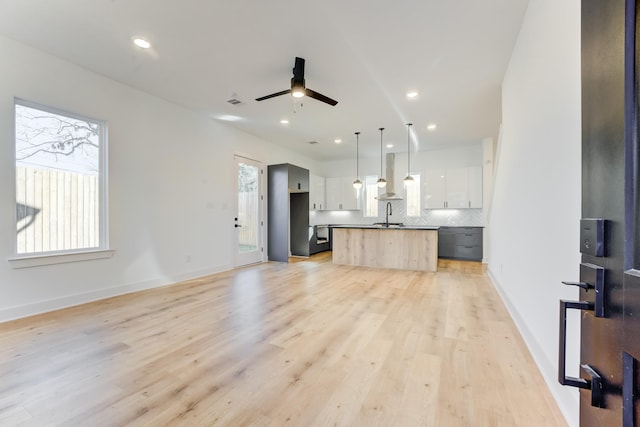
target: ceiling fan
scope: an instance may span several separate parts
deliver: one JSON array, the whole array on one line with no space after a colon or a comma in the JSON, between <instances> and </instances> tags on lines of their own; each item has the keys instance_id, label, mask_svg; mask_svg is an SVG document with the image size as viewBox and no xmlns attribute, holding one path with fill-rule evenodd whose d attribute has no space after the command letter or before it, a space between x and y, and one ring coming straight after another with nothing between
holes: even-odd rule
<instances>
[{"instance_id":1,"label":"ceiling fan","mask_svg":"<svg viewBox=\"0 0 640 427\"><path fill-rule=\"evenodd\" d=\"M261 97L255 99L257 101L261 101L275 97L291 93L294 98L301 98L305 96L315 99L333 106L335 106L338 102L324 95L305 87L304 71L305 59L297 57L295 59L295 64L293 70L293 76L291 79L291 89L286 90Z\"/></svg>"}]
</instances>

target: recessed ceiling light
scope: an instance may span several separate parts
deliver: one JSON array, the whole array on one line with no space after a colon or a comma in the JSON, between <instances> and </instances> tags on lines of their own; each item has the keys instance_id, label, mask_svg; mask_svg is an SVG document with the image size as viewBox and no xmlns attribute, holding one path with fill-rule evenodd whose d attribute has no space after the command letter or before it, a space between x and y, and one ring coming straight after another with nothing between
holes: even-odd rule
<instances>
[{"instance_id":1,"label":"recessed ceiling light","mask_svg":"<svg viewBox=\"0 0 640 427\"><path fill-rule=\"evenodd\" d=\"M151 45L147 40L140 38L135 38L133 42L134 42L134 44L141 48L145 49L149 49L151 46Z\"/></svg>"},{"instance_id":2,"label":"recessed ceiling light","mask_svg":"<svg viewBox=\"0 0 640 427\"><path fill-rule=\"evenodd\" d=\"M333 141L337 144L343 143L341 142L343 141L339 138L337 138Z\"/></svg>"},{"instance_id":3,"label":"recessed ceiling light","mask_svg":"<svg viewBox=\"0 0 640 427\"><path fill-rule=\"evenodd\" d=\"M427 125L427 129L430 131L432 131L436 130L437 126L435 123L434 123Z\"/></svg>"},{"instance_id":4,"label":"recessed ceiling light","mask_svg":"<svg viewBox=\"0 0 640 427\"><path fill-rule=\"evenodd\" d=\"M392 148L395 146L392 144L387 144L386 147L388 148Z\"/></svg>"},{"instance_id":5,"label":"recessed ceiling light","mask_svg":"<svg viewBox=\"0 0 640 427\"><path fill-rule=\"evenodd\" d=\"M283 124L288 124L289 122L289 120L285 119L280 120L280 123Z\"/></svg>"},{"instance_id":6,"label":"recessed ceiling light","mask_svg":"<svg viewBox=\"0 0 640 427\"><path fill-rule=\"evenodd\" d=\"M419 93L416 91L408 91L406 95L408 99L413 99L417 98L417 97Z\"/></svg>"},{"instance_id":7,"label":"recessed ceiling light","mask_svg":"<svg viewBox=\"0 0 640 427\"><path fill-rule=\"evenodd\" d=\"M241 117L233 115L216 115L211 117L219 120L231 122L235 122L243 120Z\"/></svg>"}]
</instances>

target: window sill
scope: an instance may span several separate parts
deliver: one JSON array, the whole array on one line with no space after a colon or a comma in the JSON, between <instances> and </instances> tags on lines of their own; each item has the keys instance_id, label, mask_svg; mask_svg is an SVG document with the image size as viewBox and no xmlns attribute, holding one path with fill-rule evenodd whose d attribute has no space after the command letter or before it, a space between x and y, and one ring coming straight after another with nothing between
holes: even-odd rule
<instances>
[{"instance_id":1,"label":"window sill","mask_svg":"<svg viewBox=\"0 0 640 427\"><path fill-rule=\"evenodd\" d=\"M86 261L109 258L113 256L114 250L108 249L110 250L94 250L70 253L48 254L41 254L21 256L17 256L8 260L12 268L16 269L67 263Z\"/></svg>"}]
</instances>

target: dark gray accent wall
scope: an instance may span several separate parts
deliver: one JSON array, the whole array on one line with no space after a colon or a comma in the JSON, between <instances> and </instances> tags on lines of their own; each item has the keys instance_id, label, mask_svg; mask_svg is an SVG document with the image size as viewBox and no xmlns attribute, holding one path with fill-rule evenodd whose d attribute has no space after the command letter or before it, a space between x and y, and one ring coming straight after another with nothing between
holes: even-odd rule
<instances>
[{"instance_id":1,"label":"dark gray accent wall","mask_svg":"<svg viewBox=\"0 0 640 427\"><path fill-rule=\"evenodd\" d=\"M268 259L272 261L288 262L290 246L292 255L309 256L308 234L309 222L309 175L308 170L289 164L268 165L267 183L268 187Z\"/></svg>"}]
</instances>

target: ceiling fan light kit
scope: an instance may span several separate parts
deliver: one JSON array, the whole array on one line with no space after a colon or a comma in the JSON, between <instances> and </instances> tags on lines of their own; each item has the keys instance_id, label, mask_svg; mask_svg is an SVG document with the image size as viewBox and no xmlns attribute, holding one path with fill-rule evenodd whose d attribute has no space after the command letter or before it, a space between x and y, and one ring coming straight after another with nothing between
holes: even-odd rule
<instances>
[{"instance_id":1,"label":"ceiling fan light kit","mask_svg":"<svg viewBox=\"0 0 640 427\"><path fill-rule=\"evenodd\" d=\"M261 101L286 94L290 94L296 98L301 98L305 96L323 102L332 106L336 106L338 102L332 99L327 96L307 88L306 88L304 75L305 59L297 57L296 56L293 71L293 76L291 79L291 89L285 90L261 97L255 99L257 101Z\"/></svg>"},{"instance_id":2,"label":"ceiling fan light kit","mask_svg":"<svg viewBox=\"0 0 640 427\"><path fill-rule=\"evenodd\" d=\"M304 82L301 84L296 83L292 81L292 88L291 92L293 97L296 98L301 98L305 96L305 91Z\"/></svg>"}]
</instances>

